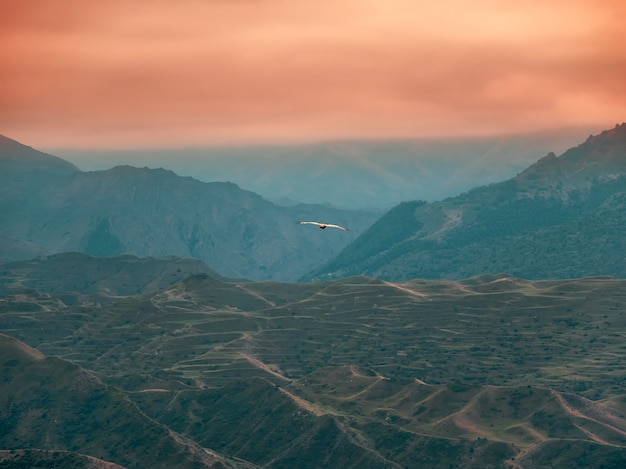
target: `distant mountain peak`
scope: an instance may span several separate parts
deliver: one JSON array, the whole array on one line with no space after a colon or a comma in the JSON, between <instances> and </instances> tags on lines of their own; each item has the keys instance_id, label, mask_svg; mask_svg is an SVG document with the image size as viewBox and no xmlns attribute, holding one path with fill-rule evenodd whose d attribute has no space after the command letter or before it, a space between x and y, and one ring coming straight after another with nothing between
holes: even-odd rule
<instances>
[{"instance_id":1,"label":"distant mountain peak","mask_svg":"<svg viewBox=\"0 0 626 469\"><path fill-rule=\"evenodd\" d=\"M26 146L15 140L0 134L0 144L15 144L23 146ZM30 148L32 147L27 147Z\"/></svg>"},{"instance_id":2,"label":"distant mountain peak","mask_svg":"<svg viewBox=\"0 0 626 469\"><path fill-rule=\"evenodd\" d=\"M0 135L0 162L3 172L19 172L30 171L72 173L80 171L76 166L58 157L41 152L8 137Z\"/></svg>"},{"instance_id":3,"label":"distant mountain peak","mask_svg":"<svg viewBox=\"0 0 626 469\"><path fill-rule=\"evenodd\" d=\"M541 168L552 165L557 164L559 159L554 152L549 152L547 155L541 158L533 165L532 165L523 172L535 171L539 168Z\"/></svg>"},{"instance_id":4,"label":"distant mountain peak","mask_svg":"<svg viewBox=\"0 0 626 469\"><path fill-rule=\"evenodd\" d=\"M622 171L626 171L626 158L624 157L626 153L626 123L621 124L617 124L615 128L603 131L595 136L591 136L583 143L566 151L560 158L560 159L586 166L600 164L604 166L609 170L615 170L616 168Z\"/></svg>"},{"instance_id":5,"label":"distant mountain peak","mask_svg":"<svg viewBox=\"0 0 626 469\"><path fill-rule=\"evenodd\" d=\"M570 186L570 189L588 188L591 181L598 178L614 177L619 174L626 174L626 123L617 124L615 128L603 131L599 134L588 137L585 142L564 152L561 156L557 157L552 151L518 175L516 179L520 181L525 179L542 180L552 185L562 183Z\"/></svg>"},{"instance_id":6,"label":"distant mountain peak","mask_svg":"<svg viewBox=\"0 0 626 469\"><path fill-rule=\"evenodd\" d=\"M626 122L620 124L619 123L612 129L607 129L596 135L590 135L584 144L595 143L600 141L611 140L622 140L626 141Z\"/></svg>"}]
</instances>

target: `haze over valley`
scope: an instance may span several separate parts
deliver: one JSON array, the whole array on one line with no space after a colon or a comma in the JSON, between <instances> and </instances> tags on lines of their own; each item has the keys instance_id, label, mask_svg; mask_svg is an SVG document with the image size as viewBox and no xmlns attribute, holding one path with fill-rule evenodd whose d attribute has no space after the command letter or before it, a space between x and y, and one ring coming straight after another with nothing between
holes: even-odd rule
<instances>
[{"instance_id":1,"label":"haze over valley","mask_svg":"<svg viewBox=\"0 0 626 469\"><path fill-rule=\"evenodd\" d=\"M279 205L294 205L298 203L323 204L355 210L364 209L381 213L404 201L417 200L435 201L458 195L475 187L508 179L522 171L549 152L559 154L583 140L591 133L602 129L570 128L524 134L469 138L348 140L295 145L236 146L178 149L121 151L105 150L50 149L46 151L69 161L84 171L105 170L120 165L169 169L181 176L190 176L205 182L226 181L235 183L243 189L252 191Z\"/></svg>"}]
</instances>

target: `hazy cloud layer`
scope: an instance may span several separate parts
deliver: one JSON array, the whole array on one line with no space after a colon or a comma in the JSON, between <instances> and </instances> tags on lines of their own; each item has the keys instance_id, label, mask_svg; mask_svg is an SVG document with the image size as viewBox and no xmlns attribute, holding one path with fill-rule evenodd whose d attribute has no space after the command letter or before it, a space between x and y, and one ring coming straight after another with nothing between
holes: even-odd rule
<instances>
[{"instance_id":1,"label":"hazy cloud layer","mask_svg":"<svg viewBox=\"0 0 626 469\"><path fill-rule=\"evenodd\" d=\"M396 0L336 0L329 2L306 0L190 0L186 1L4 0L0 22L0 132L36 146L92 147L171 146L237 142L290 141L353 137L393 137L465 135L523 131L580 124L604 127L626 120L626 5L622 0L556 0L513 2L506 0L444 1Z\"/></svg>"}]
</instances>

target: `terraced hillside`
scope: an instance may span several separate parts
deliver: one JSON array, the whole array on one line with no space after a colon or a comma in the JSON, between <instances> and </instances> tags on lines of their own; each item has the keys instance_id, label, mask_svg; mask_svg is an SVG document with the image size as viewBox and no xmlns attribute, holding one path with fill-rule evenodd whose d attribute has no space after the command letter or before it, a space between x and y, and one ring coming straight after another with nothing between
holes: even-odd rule
<instances>
[{"instance_id":1,"label":"terraced hillside","mask_svg":"<svg viewBox=\"0 0 626 469\"><path fill-rule=\"evenodd\" d=\"M198 447L142 413L120 390L104 384L91 373L63 360L45 357L39 352L12 338L0 334L0 355L2 359L2 391L0 395L0 447L15 451L11 456L0 455L0 467L97 467L93 455L104 461L114 461L125 467L182 468L191 469L212 467L221 460ZM39 453L16 451L24 449L42 449ZM72 454L58 454L58 450L70 451ZM116 467L109 464L101 464L100 467Z\"/></svg>"},{"instance_id":2,"label":"terraced hillside","mask_svg":"<svg viewBox=\"0 0 626 469\"><path fill-rule=\"evenodd\" d=\"M69 293L44 293L33 290L14 290L0 299L0 330L29 344L48 356L56 356L92 371L107 385L114 385L149 418L212 452L246 464L265 467L546 467L621 467L626 461L626 281L601 277L558 281L527 281L507 276L482 276L460 281L421 281L394 284L361 276L327 283L295 284L224 281L201 274L193 276L157 292L118 298L102 304L87 293L74 292L74 305L63 300Z\"/></svg>"}]
</instances>

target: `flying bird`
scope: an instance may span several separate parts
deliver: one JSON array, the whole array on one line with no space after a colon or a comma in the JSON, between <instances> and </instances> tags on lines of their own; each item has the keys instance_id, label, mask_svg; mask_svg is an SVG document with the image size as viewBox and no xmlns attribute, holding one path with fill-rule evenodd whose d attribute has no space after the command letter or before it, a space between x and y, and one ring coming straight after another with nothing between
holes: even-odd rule
<instances>
[{"instance_id":1,"label":"flying bird","mask_svg":"<svg viewBox=\"0 0 626 469\"><path fill-rule=\"evenodd\" d=\"M311 221L300 221L299 224L306 224L318 226L320 229L333 228L339 229L345 231L349 231L349 229L341 226L340 225L323 223Z\"/></svg>"}]
</instances>

